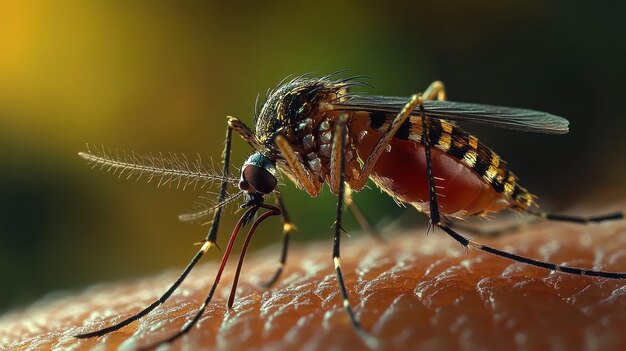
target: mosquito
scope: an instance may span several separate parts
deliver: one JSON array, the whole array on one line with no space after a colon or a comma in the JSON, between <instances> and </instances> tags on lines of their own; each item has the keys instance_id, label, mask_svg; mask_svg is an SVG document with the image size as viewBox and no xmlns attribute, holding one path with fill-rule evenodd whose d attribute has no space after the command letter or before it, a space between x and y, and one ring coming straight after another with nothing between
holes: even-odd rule
<instances>
[{"instance_id":1,"label":"mosquito","mask_svg":"<svg viewBox=\"0 0 626 351\"><path fill-rule=\"evenodd\" d=\"M435 81L422 93L407 97L359 95L349 91L354 86L370 86L359 76L343 78L337 73L321 77L301 76L284 80L269 92L259 112L255 111L254 131L236 117L228 117L221 173L206 169L200 161L191 162L182 156L138 156L134 154L111 156L103 151L81 152L81 156L94 165L123 174L159 178L159 182L186 186L216 182L221 183L216 203L208 208L180 219L204 218L212 214L212 224L200 249L179 277L161 297L139 312L114 325L75 336L79 338L98 337L122 328L149 313L168 299L210 247L217 246L217 234L223 206L240 198L245 198L242 208L246 209L233 230L213 284L204 302L180 331L146 349L173 342L189 332L202 316L213 297L236 238L241 228L252 222L242 249L227 307L232 307L243 261L250 241L261 222L272 216L283 216L283 239L278 269L263 286L270 287L279 279L287 259L290 233L296 229L290 219L277 186L281 174L313 197L320 195L324 182L337 197L332 258L344 307L356 332L368 346L376 348L380 342L361 326L350 303L341 268L340 245L344 205L350 208L364 228L372 228L351 197L351 192L364 190L368 179L399 203L412 206L429 217L430 227L440 229L464 247L484 251L504 258L553 271L613 279L626 279L626 273L607 272L564 266L518 255L477 243L455 230L450 224L456 219L478 216L509 210L549 220L584 223L624 219L624 212L587 217L551 214L539 211L535 196L520 185L518 179L499 156L479 140L456 125L455 121L470 122L527 132L554 134L567 134L569 122L561 117L533 110L447 101L443 82ZM238 178L231 177L229 171L233 131L237 132L255 151L244 163ZM278 206L266 204L265 200L271 194L276 195ZM228 186L236 187L237 192L229 195Z\"/></svg>"}]
</instances>

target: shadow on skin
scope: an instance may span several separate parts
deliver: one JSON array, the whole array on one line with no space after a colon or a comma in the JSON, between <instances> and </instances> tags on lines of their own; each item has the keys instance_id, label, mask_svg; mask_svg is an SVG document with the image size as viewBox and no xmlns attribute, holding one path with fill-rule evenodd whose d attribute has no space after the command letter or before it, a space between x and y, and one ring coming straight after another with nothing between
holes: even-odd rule
<instances>
[{"instance_id":1,"label":"shadow on skin","mask_svg":"<svg viewBox=\"0 0 626 351\"><path fill-rule=\"evenodd\" d=\"M466 250L438 230L426 237L423 227L396 233L383 245L361 236L343 240L343 268L351 300L364 327L383 342L385 349L618 349L626 343L626 291L624 282L555 273L513 262L484 253ZM303 349L317 350L362 348L343 309L331 258L332 242L293 245L283 278L267 292L258 285L272 275L278 255L278 247L251 254L246 261L235 304L229 312L225 308L236 258L232 258L214 299L197 327L170 349L207 349L240 350L267 347L278 350ZM23 311L0 317L0 349L22 350L63 349L87 350L97 347L101 350L128 349L152 343L177 331L193 314L205 297L216 271L216 262L197 268L177 292L163 305L144 318L104 337L84 340L74 339L72 335L108 326L138 311L158 297L177 276L178 270L132 282L92 287L77 295L42 301ZM520 233L495 239L476 238L482 242L520 254L568 265L626 272L626 221L583 226L564 223L543 223L523 229Z\"/></svg>"}]
</instances>

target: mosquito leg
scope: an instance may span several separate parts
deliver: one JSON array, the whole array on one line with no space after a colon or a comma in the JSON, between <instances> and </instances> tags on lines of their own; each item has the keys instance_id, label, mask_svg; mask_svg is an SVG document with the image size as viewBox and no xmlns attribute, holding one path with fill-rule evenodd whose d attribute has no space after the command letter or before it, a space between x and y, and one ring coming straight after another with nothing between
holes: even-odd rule
<instances>
[{"instance_id":1,"label":"mosquito leg","mask_svg":"<svg viewBox=\"0 0 626 351\"><path fill-rule=\"evenodd\" d=\"M225 146L222 154L223 164L223 170L222 174L226 179L229 175L229 169L231 152L232 140L232 133L233 129L229 124L226 135ZM219 248L217 245L217 235L223 207L218 207L214 214L211 226L207 235L206 240L210 245L213 245ZM226 199L228 182L222 182L220 189L218 200L218 204Z\"/></svg>"},{"instance_id":2,"label":"mosquito leg","mask_svg":"<svg viewBox=\"0 0 626 351\"><path fill-rule=\"evenodd\" d=\"M283 222L283 238L281 254L279 261L279 265L275 272L269 280L261 284L264 288L269 288L274 285L282 273L286 262L288 252L289 244L291 233L298 229L296 227L293 223L288 213L283 200L282 195L279 191L275 191L275 193L279 209L280 209Z\"/></svg>"},{"instance_id":3,"label":"mosquito leg","mask_svg":"<svg viewBox=\"0 0 626 351\"><path fill-rule=\"evenodd\" d=\"M356 219L360 226L363 231L379 242L385 242L385 240L382 236L379 231L374 228L371 223L358 206L352 197L352 191L350 187L346 187L344 201L346 205L351 211L353 215Z\"/></svg>"},{"instance_id":4,"label":"mosquito leg","mask_svg":"<svg viewBox=\"0 0 626 351\"><path fill-rule=\"evenodd\" d=\"M444 83L440 81L433 81L429 86L424 92L423 94L424 100L436 100L434 99L441 101L446 100L446 92Z\"/></svg>"},{"instance_id":5,"label":"mosquito leg","mask_svg":"<svg viewBox=\"0 0 626 351\"><path fill-rule=\"evenodd\" d=\"M579 216L561 215L538 211L528 210L524 210L524 212L533 215L532 219L524 221L520 223L516 223L492 230L485 230L481 227L476 227L465 225L461 223L456 223L450 227L454 229L459 229L465 232L470 232L473 234L484 236L495 237L518 231L523 228L539 223L543 219L581 224L598 223L615 220L622 220L626 218L626 212L617 212L592 216Z\"/></svg>"},{"instance_id":6,"label":"mosquito leg","mask_svg":"<svg viewBox=\"0 0 626 351\"><path fill-rule=\"evenodd\" d=\"M332 192L339 195L340 189L344 189L341 194L342 204L346 195L344 182L344 164L345 160L343 154L345 146L345 139L344 134L346 134L346 126L348 118L348 114L342 114L337 119L335 126L335 130L333 131L331 152L330 173L328 180L329 186Z\"/></svg>"},{"instance_id":7,"label":"mosquito leg","mask_svg":"<svg viewBox=\"0 0 626 351\"><path fill-rule=\"evenodd\" d=\"M264 149L262 145L248 126L246 125L236 117L228 116L228 125L234 129L254 150L259 151L263 151Z\"/></svg>"},{"instance_id":8,"label":"mosquito leg","mask_svg":"<svg viewBox=\"0 0 626 351\"><path fill-rule=\"evenodd\" d=\"M167 338L156 343L145 347L140 347L139 350L148 350L153 349L163 344L171 343L184 335L191 330L191 329L199 320L203 314L211 300L216 290L233 247L236 237L246 221L258 210L260 206L256 205L249 208L243 216L239 220L232 233L228 244L225 250L217 273L212 286L205 300L192 319L187 322L180 331ZM257 229L254 225L250 230ZM258 220L253 223L258 225Z\"/></svg>"},{"instance_id":9,"label":"mosquito leg","mask_svg":"<svg viewBox=\"0 0 626 351\"><path fill-rule=\"evenodd\" d=\"M286 163L292 171L291 175L294 177L296 183L300 185L311 197L317 197L320 193L322 189L321 183L306 170L304 164L298 158L294 150L284 136L278 135L275 139L275 143Z\"/></svg>"},{"instance_id":10,"label":"mosquito leg","mask_svg":"<svg viewBox=\"0 0 626 351\"><path fill-rule=\"evenodd\" d=\"M503 226L499 228L489 229L479 226L468 225L462 222L454 222L448 223L448 227L460 230L464 232L468 232L475 235L494 238L514 233L519 231L524 228L537 224L540 220L537 218L532 218L529 220L524 220L518 223L512 223Z\"/></svg>"},{"instance_id":11,"label":"mosquito leg","mask_svg":"<svg viewBox=\"0 0 626 351\"><path fill-rule=\"evenodd\" d=\"M525 211L535 216L549 220L558 221L578 223L582 224L593 223L597 223L606 221L617 220L622 220L626 218L626 211L622 212L617 212L593 216L575 216L565 215L551 214L551 213L528 210Z\"/></svg>"},{"instance_id":12,"label":"mosquito leg","mask_svg":"<svg viewBox=\"0 0 626 351\"><path fill-rule=\"evenodd\" d=\"M336 217L334 224L333 260L339 287L342 295L344 307L349 316L351 322L358 334L367 345L374 348L378 341L364 330L360 323L357 319L350 303L341 268L340 249L340 242L342 229L342 219L343 207L345 196L345 168L344 170L345 156L346 122L347 118L346 115L341 115L335 125L334 140L331 155L331 174L330 179L336 178L338 194ZM333 175L333 171L338 173Z\"/></svg>"},{"instance_id":13,"label":"mosquito leg","mask_svg":"<svg viewBox=\"0 0 626 351\"><path fill-rule=\"evenodd\" d=\"M237 291L237 287L243 264L250 242L255 233L258 226L262 222L267 218L281 214L281 209L274 206L264 204L260 206L269 210L257 218L253 224L246 237L241 252L235 274L233 278L233 282L231 290L227 304L227 308L230 310L233 306Z\"/></svg>"},{"instance_id":14,"label":"mosquito leg","mask_svg":"<svg viewBox=\"0 0 626 351\"><path fill-rule=\"evenodd\" d=\"M413 112L416 106L422 105L423 101L421 94L417 94L412 96L410 100L393 120L364 163L359 173L359 177L354 187L355 190L361 190L365 185L369 176L378 160L391 141L396 133L407 120Z\"/></svg>"},{"instance_id":15,"label":"mosquito leg","mask_svg":"<svg viewBox=\"0 0 626 351\"><path fill-rule=\"evenodd\" d=\"M422 118L423 128L422 137L425 145L428 184L430 204L430 210L431 224L441 229L466 248L473 248L518 262L554 271L562 272L574 275L599 277L611 279L626 279L626 272L615 272L599 271L559 265L549 262L534 259L504 251L474 242L458 233L441 220L436 192L435 193L434 180L432 172L432 161L430 155L430 149L427 122L421 105L420 110Z\"/></svg>"},{"instance_id":16,"label":"mosquito leg","mask_svg":"<svg viewBox=\"0 0 626 351\"><path fill-rule=\"evenodd\" d=\"M371 225L365 216L354 202L352 198L352 192L351 188L346 186L340 178L344 171L344 164L336 161L342 158L341 157L344 150L344 144L345 142L341 133L345 133L347 129L346 126L348 116L344 114L339 117L336 123L332 143L329 185L333 192L339 194L340 187L343 187L343 198L347 207L349 207L362 228L366 232L379 241L385 241L380 235Z\"/></svg>"},{"instance_id":17,"label":"mosquito leg","mask_svg":"<svg viewBox=\"0 0 626 351\"><path fill-rule=\"evenodd\" d=\"M320 182L309 174L304 167L303 163L298 159L292 148L284 137L278 136L275 141L285 160L279 160L276 165L280 170L296 183L306 190L309 195L314 196L318 196L322 189ZM229 116L228 121L229 125L252 147L257 151L263 152L265 149L254 133L245 124L235 117Z\"/></svg>"},{"instance_id":18,"label":"mosquito leg","mask_svg":"<svg viewBox=\"0 0 626 351\"><path fill-rule=\"evenodd\" d=\"M455 240L465 247L474 248L486 252L518 262L554 271L562 272L574 275L599 277L611 279L626 279L626 272L615 272L599 271L559 265L549 262L534 259L519 255L514 254L474 242L445 225L440 223L436 225L443 230Z\"/></svg>"},{"instance_id":19,"label":"mosquito leg","mask_svg":"<svg viewBox=\"0 0 626 351\"><path fill-rule=\"evenodd\" d=\"M372 226L370 222L363 214L359 208L349 195L346 199L346 204L349 208L363 230L377 240L382 242L385 240L376 229ZM424 100L437 100L441 101L446 99L446 89L443 82L436 80L428 86L422 95ZM349 192L347 192L348 196Z\"/></svg>"},{"instance_id":20,"label":"mosquito leg","mask_svg":"<svg viewBox=\"0 0 626 351\"><path fill-rule=\"evenodd\" d=\"M429 201L430 223L436 226L441 224L441 215L440 215L435 182L435 176L433 175L432 164L431 149L429 134L428 120L425 114L423 105L419 105L422 124L422 138L425 154L427 177L427 183L429 194Z\"/></svg>"},{"instance_id":21,"label":"mosquito leg","mask_svg":"<svg viewBox=\"0 0 626 351\"><path fill-rule=\"evenodd\" d=\"M201 258L208 251L211 246L217 246L216 241L218 229L222 211L222 208L218 208L214 215L212 225L202 246L181 274L171 286L166 291L162 296L147 307L135 314L111 326L98 330L92 332L75 335L76 338L87 338L101 336L117 330L141 318L149 313L168 299L185 279L190 272ZM229 170L232 136L232 128L228 125L226 134L225 145L223 153L224 166L223 170L224 180L221 187L219 197L219 202L223 201L226 195L226 191L228 183L227 181Z\"/></svg>"},{"instance_id":22,"label":"mosquito leg","mask_svg":"<svg viewBox=\"0 0 626 351\"><path fill-rule=\"evenodd\" d=\"M287 211L284 200L280 191L275 191L276 198L278 206L281 211L281 213L283 221L283 232L285 233L289 233L293 232L297 230L297 227L293 223L289 214Z\"/></svg>"},{"instance_id":23,"label":"mosquito leg","mask_svg":"<svg viewBox=\"0 0 626 351\"><path fill-rule=\"evenodd\" d=\"M281 153L288 167L279 161L276 166L285 174L297 184L306 190L308 194L314 197L318 196L321 191L322 187L319 181L313 177L307 172L302 163L297 157L292 148L284 137L279 135L276 138L275 142ZM242 122L237 118L229 116L228 121L229 125L251 146L257 151L264 151L264 147L251 130Z\"/></svg>"},{"instance_id":24,"label":"mosquito leg","mask_svg":"<svg viewBox=\"0 0 626 351\"><path fill-rule=\"evenodd\" d=\"M114 325L91 332L74 335L74 337L82 339L87 338L103 336L104 335L122 328L133 322L138 320L149 313L157 307L165 302L185 279L189 273L204 254L207 252L211 245L206 241L198 252L193 258L179 277L162 296L147 307L135 314Z\"/></svg>"}]
</instances>

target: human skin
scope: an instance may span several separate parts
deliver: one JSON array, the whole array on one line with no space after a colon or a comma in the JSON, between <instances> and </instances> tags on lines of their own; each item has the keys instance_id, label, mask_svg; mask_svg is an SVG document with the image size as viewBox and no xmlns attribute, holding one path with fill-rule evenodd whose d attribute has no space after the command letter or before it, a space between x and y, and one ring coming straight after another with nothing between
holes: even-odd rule
<instances>
[{"instance_id":1,"label":"human skin","mask_svg":"<svg viewBox=\"0 0 626 351\"><path fill-rule=\"evenodd\" d=\"M351 301L364 328L377 338L385 350L549 350L617 350L626 345L626 289L623 282L547 271L472 250L467 250L438 230L427 235L424 228L401 229L391 235L385 245L364 236L343 239L342 266ZM272 275L279 250L275 247L247 256L234 307L228 311L226 305L236 259L232 258L215 297L197 326L190 333L171 345L170 350L222 349L227 350L267 349L278 350L336 350L365 348L344 313L331 258L331 242L299 244L295 241L282 279L270 290L263 289L259 284ZM10 313L0 318L0 349L23 350L71 349L76 350L128 350L153 343L176 332L193 314L204 299L216 272L217 263L210 263L197 268L167 302L142 319L104 337L81 340L72 335L106 327L138 311L158 297L177 276L177 270L134 281L102 285L68 296L46 299L24 310ZM626 221L616 221L599 224L581 225L547 222L529 226L516 233L491 239L477 237L477 241L520 254L567 265L614 271L626 271Z\"/></svg>"}]
</instances>

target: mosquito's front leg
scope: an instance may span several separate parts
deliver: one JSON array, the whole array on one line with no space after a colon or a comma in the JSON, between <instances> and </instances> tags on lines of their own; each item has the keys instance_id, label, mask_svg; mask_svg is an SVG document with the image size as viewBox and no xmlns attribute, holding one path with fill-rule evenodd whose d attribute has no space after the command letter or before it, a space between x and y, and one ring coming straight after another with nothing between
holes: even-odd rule
<instances>
[{"instance_id":1,"label":"mosquito's front leg","mask_svg":"<svg viewBox=\"0 0 626 351\"><path fill-rule=\"evenodd\" d=\"M285 164L279 161L276 165L279 169L285 173L303 188L312 196L318 196L321 191L321 184L310 175L304 167L303 163L299 161L294 151L285 138L280 135L275 138L276 145L281 153L289 169L284 168ZM237 118L229 116L228 123L247 143L257 151L261 152L266 149L260 142L250 128Z\"/></svg>"},{"instance_id":2,"label":"mosquito's front leg","mask_svg":"<svg viewBox=\"0 0 626 351\"><path fill-rule=\"evenodd\" d=\"M224 179L227 179L229 175L229 170L232 142L232 128L229 123L227 130L224 149L222 154L223 166L223 173ZM218 207L214 214L211 226L206 238L206 242L219 248L217 241L217 236L223 207ZM228 183L224 180L221 185L218 199L218 203L220 203L226 199Z\"/></svg>"},{"instance_id":3,"label":"mosquito's front leg","mask_svg":"<svg viewBox=\"0 0 626 351\"><path fill-rule=\"evenodd\" d=\"M287 257L289 245L290 238L290 234L297 229L291 220L286 208L281 192L276 189L275 194L279 209L280 209L283 222L283 238L281 254L279 261L279 265L275 272L268 281L261 284L264 288L269 288L274 285L283 272Z\"/></svg>"},{"instance_id":4,"label":"mosquito's front leg","mask_svg":"<svg viewBox=\"0 0 626 351\"><path fill-rule=\"evenodd\" d=\"M178 332L160 341L137 349L142 351L154 349L164 344L172 343L189 332L199 321L213 297L219 284L222 275L235 241L240 230L246 221L253 217L256 212L261 208L267 208L269 211L259 216L253 223L248 232L238 267L237 272L239 272L245 255L245 250L256 229L262 221L271 216L278 215L279 210L272 206L260 204L256 204L249 208L240 219L237 223L231 235L231 237L225 250L218 270L213 283L203 303L197 310L193 317L189 320L184 325ZM228 307L230 308L236 289L237 276L235 276Z\"/></svg>"},{"instance_id":5,"label":"mosquito's front leg","mask_svg":"<svg viewBox=\"0 0 626 351\"><path fill-rule=\"evenodd\" d=\"M228 125L234 129L255 151L263 151L264 149L262 145L257 138L250 128L237 118L236 117L228 116Z\"/></svg>"},{"instance_id":6,"label":"mosquito's front leg","mask_svg":"<svg viewBox=\"0 0 626 351\"><path fill-rule=\"evenodd\" d=\"M78 338L87 338L101 336L117 330L143 317L162 304L168 299L185 279L198 262L204 255L208 251L211 246L217 246L216 242L220 219L222 213L222 209L220 206L215 212L211 227L201 248L192 259L184 270L174 283L169 287L163 295L147 307L131 316L111 326L91 332L75 335ZM227 128L223 158L224 164L223 173L224 179L221 186L218 203L223 201L225 197L228 183L228 179L231 149L232 139L232 129L230 125Z\"/></svg>"}]
</instances>

